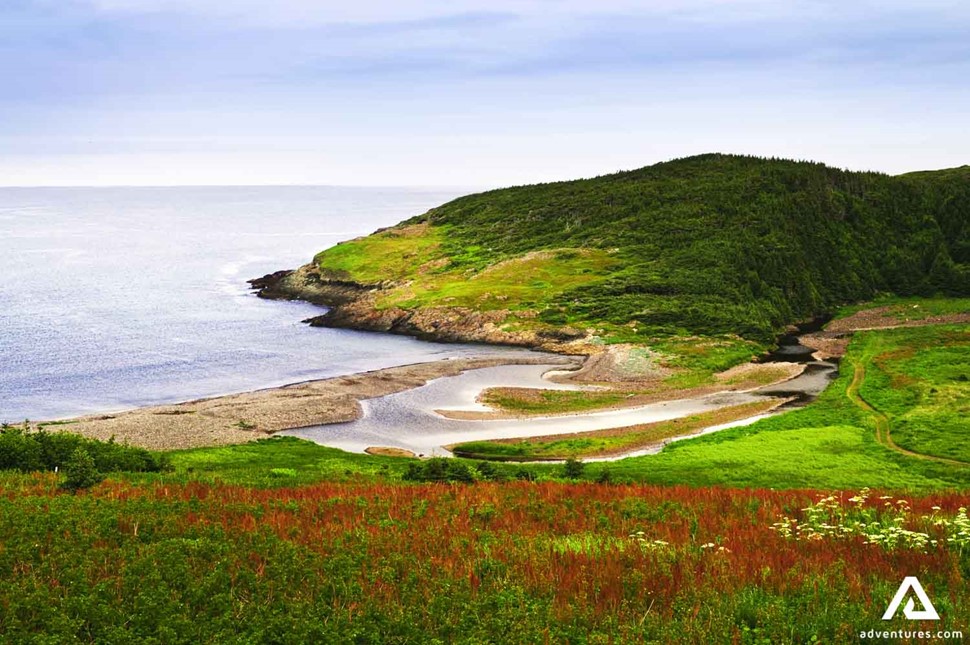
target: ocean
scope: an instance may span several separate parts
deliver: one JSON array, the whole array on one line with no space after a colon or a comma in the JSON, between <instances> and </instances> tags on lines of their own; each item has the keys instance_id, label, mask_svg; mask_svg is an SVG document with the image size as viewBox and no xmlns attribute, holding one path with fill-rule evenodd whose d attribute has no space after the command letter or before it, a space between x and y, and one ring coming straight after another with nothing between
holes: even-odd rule
<instances>
[{"instance_id":1,"label":"ocean","mask_svg":"<svg viewBox=\"0 0 970 645\"><path fill-rule=\"evenodd\" d=\"M44 420L174 402L435 359L513 351L479 346L428 343L400 336L307 327L300 321L322 310L305 303L260 300L250 292L245 280L308 262L317 251L420 213L458 195L455 191L324 187L181 187L177 188L2 188L0 197L0 421Z\"/></svg>"}]
</instances>

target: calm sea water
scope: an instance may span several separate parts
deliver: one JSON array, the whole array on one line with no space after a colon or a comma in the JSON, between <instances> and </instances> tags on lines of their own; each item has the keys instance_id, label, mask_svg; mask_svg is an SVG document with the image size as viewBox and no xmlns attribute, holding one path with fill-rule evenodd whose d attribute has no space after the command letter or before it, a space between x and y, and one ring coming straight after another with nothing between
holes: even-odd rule
<instances>
[{"instance_id":1,"label":"calm sea water","mask_svg":"<svg viewBox=\"0 0 970 645\"><path fill-rule=\"evenodd\" d=\"M308 304L264 301L253 296L244 280L279 269L300 266L323 248L415 215L458 195L454 192L318 187L0 189L0 420L46 419L190 399L439 358L511 351L473 346L433 344L396 336L311 328L299 322L321 310Z\"/></svg>"}]
</instances>

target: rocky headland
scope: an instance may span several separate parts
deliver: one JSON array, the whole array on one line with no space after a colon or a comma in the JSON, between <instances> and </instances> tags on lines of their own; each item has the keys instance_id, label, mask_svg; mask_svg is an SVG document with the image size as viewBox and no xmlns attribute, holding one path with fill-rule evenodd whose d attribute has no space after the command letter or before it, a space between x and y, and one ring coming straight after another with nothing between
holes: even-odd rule
<instances>
[{"instance_id":1,"label":"rocky headland","mask_svg":"<svg viewBox=\"0 0 970 645\"><path fill-rule=\"evenodd\" d=\"M430 307L411 309L379 306L377 300L383 292L397 285L393 282L368 284L325 275L316 264L311 263L294 270L283 270L248 281L259 297L269 299L300 300L328 307L327 312L303 321L313 326L351 329L408 335L424 340L443 342L479 343L514 346L571 355L588 355L601 353L603 348L591 342L587 332L567 326L527 330L503 330L503 323L511 312L502 309L478 310L468 307Z\"/></svg>"}]
</instances>

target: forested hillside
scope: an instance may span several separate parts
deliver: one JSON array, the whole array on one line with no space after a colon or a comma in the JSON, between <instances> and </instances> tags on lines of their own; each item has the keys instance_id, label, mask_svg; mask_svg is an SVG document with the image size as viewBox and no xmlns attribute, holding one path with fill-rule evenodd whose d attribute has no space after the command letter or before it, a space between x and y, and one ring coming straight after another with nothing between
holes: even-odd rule
<instances>
[{"instance_id":1,"label":"forested hillside","mask_svg":"<svg viewBox=\"0 0 970 645\"><path fill-rule=\"evenodd\" d=\"M782 324L833 308L835 304L871 298L878 290L904 295L940 293L951 295L970 293L970 167L900 176L843 171L816 163L713 154L671 161L637 170L591 179L503 189L459 198L410 221L448 228L441 249L451 268L481 269L496 261L538 249L589 248L611 250L618 261L605 280L564 290L540 317L553 324L574 318L638 324L651 329L703 333L734 333L762 339Z\"/></svg>"},{"instance_id":2,"label":"forested hillside","mask_svg":"<svg viewBox=\"0 0 970 645\"><path fill-rule=\"evenodd\" d=\"M673 356L721 351L720 369L764 349L784 326L884 292L901 296L970 295L970 167L897 176L840 170L817 163L716 154L708 154L590 179L501 189L462 197L395 226L327 249L297 272L281 272L255 282L265 297L302 298L334 307L314 323L412 334L426 338L505 343L574 351L562 344L581 337L587 342L645 344ZM692 335L709 337L714 345L670 346Z\"/></svg>"}]
</instances>

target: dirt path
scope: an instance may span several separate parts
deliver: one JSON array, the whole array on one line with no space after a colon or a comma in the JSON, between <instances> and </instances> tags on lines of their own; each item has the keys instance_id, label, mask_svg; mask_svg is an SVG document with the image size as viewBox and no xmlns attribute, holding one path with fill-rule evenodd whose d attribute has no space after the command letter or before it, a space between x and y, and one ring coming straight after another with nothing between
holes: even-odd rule
<instances>
[{"instance_id":1,"label":"dirt path","mask_svg":"<svg viewBox=\"0 0 970 645\"><path fill-rule=\"evenodd\" d=\"M875 422L877 443L906 456L957 466L970 466L970 464L959 460L920 453L901 447L895 443L891 435L891 428L888 416L874 407L861 396L859 390L865 378L866 366L870 359L864 356L855 364L852 381L846 389L846 395L855 405L870 415Z\"/></svg>"}]
</instances>

